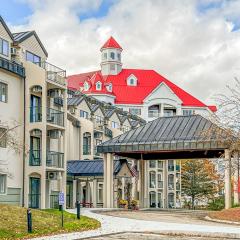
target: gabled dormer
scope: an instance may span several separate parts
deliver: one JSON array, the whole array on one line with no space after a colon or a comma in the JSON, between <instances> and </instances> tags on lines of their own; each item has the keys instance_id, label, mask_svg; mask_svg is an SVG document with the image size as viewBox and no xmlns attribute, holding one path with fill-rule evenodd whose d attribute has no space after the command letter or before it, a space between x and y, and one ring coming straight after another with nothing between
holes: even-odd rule
<instances>
[{"instance_id":1,"label":"gabled dormer","mask_svg":"<svg viewBox=\"0 0 240 240\"><path fill-rule=\"evenodd\" d=\"M138 81L137 77L133 74L131 74L127 79L127 85L130 86L137 86Z\"/></svg>"}]
</instances>

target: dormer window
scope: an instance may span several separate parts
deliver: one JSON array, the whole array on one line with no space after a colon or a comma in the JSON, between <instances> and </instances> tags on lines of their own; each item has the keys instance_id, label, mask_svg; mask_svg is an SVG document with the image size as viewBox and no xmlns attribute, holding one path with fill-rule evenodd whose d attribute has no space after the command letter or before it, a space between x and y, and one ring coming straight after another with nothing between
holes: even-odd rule
<instances>
[{"instance_id":1,"label":"dormer window","mask_svg":"<svg viewBox=\"0 0 240 240\"><path fill-rule=\"evenodd\" d=\"M89 84L86 82L84 82L84 91L88 91L89 89Z\"/></svg>"},{"instance_id":2,"label":"dormer window","mask_svg":"<svg viewBox=\"0 0 240 240\"><path fill-rule=\"evenodd\" d=\"M96 90L101 91L102 89L102 83L101 82L97 82L96 85Z\"/></svg>"},{"instance_id":3,"label":"dormer window","mask_svg":"<svg viewBox=\"0 0 240 240\"><path fill-rule=\"evenodd\" d=\"M119 53L117 54L118 60L119 61L121 61L121 54Z\"/></svg>"},{"instance_id":4,"label":"dormer window","mask_svg":"<svg viewBox=\"0 0 240 240\"><path fill-rule=\"evenodd\" d=\"M132 73L127 79L127 85L130 86L137 86L137 79Z\"/></svg>"},{"instance_id":5,"label":"dormer window","mask_svg":"<svg viewBox=\"0 0 240 240\"><path fill-rule=\"evenodd\" d=\"M114 60L115 58L115 53L113 52L110 53L110 58Z\"/></svg>"},{"instance_id":6,"label":"dormer window","mask_svg":"<svg viewBox=\"0 0 240 240\"><path fill-rule=\"evenodd\" d=\"M112 92L112 83L111 83L107 85L106 88L108 92Z\"/></svg>"}]
</instances>

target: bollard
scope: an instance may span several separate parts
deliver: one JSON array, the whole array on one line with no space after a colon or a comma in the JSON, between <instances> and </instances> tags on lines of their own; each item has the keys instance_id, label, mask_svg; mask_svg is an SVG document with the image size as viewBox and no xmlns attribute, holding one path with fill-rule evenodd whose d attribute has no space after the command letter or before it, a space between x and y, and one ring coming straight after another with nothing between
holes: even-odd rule
<instances>
[{"instance_id":1,"label":"bollard","mask_svg":"<svg viewBox=\"0 0 240 240\"><path fill-rule=\"evenodd\" d=\"M80 202L78 200L76 204L77 206L77 219L80 219Z\"/></svg>"},{"instance_id":2,"label":"bollard","mask_svg":"<svg viewBox=\"0 0 240 240\"><path fill-rule=\"evenodd\" d=\"M32 216L31 209L27 209L27 219L28 233L32 233Z\"/></svg>"}]
</instances>

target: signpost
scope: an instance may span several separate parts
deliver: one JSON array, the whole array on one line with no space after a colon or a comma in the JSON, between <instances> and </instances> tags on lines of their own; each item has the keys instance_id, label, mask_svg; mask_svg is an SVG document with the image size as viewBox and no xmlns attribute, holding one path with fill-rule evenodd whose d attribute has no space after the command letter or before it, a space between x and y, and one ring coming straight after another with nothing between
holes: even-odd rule
<instances>
[{"instance_id":1,"label":"signpost","mask_svg":"<svg viewBox=\"0 0 240 240\"><path fill-rule=\"evenodd\" d=\"M59 198L58 196L59 204L59 211L60 209L62 214L61 214L62 228L64 226L63 219L64 221L63 214L63 207L65 202L64 199L64 193L63 192L59 192Z\"/></svg>"}]
</instances>

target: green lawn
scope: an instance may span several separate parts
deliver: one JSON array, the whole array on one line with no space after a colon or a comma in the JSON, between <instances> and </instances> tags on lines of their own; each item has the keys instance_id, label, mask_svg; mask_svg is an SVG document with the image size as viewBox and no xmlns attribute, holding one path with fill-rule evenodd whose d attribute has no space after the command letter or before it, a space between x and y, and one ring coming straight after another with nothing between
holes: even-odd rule
<instances>
[{"instance_id":1,"label":"green lawn","mask_svg":"<svg viewBox=\"0 0 240 240\"><path fill-rule=\"evenodd\" d=\"M64 212L64 228L61 227L61 211L53 209L45 210L32 210L33 233L29 234L27 232L27 223L26 208L19 207L15 206L5 205L0 204L0 239L25 239L38 236L57 234L76 231L81 231L95 229L100 227L100 223L96 220L83 216L82 215L80 220L77 219L75 214L71 214L67 212Z\"/></svg>"}]
</instances>

